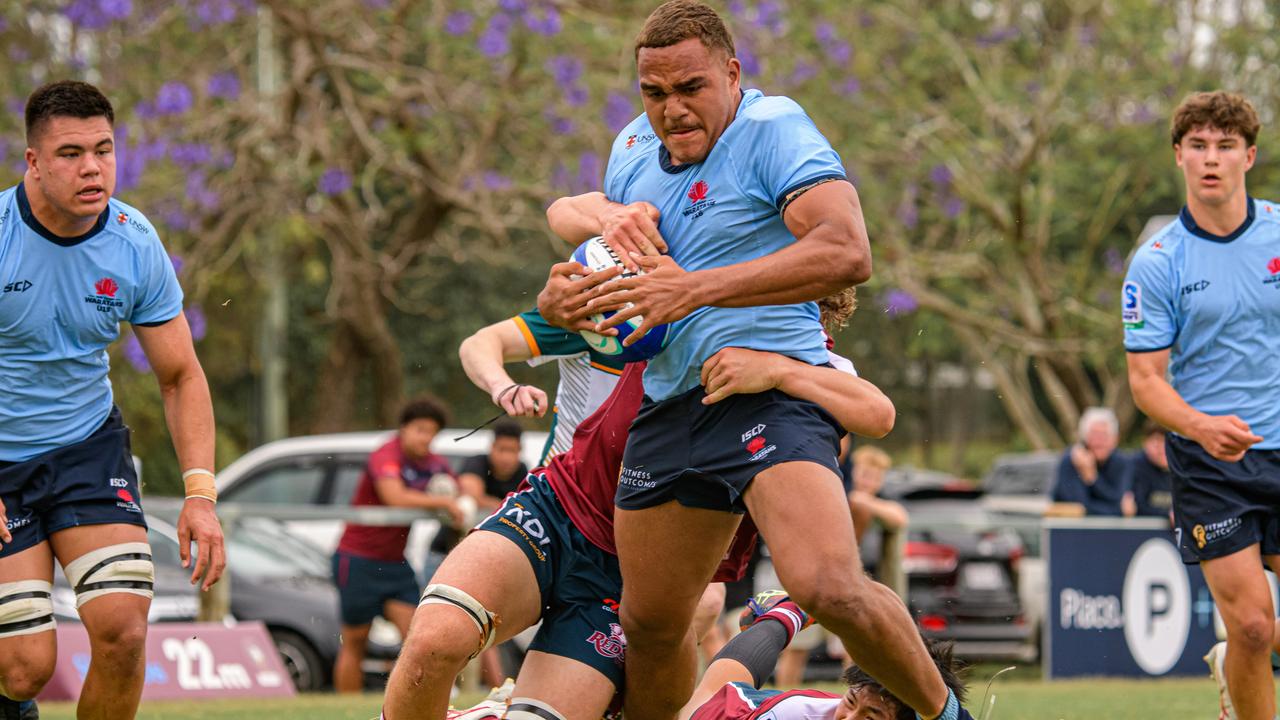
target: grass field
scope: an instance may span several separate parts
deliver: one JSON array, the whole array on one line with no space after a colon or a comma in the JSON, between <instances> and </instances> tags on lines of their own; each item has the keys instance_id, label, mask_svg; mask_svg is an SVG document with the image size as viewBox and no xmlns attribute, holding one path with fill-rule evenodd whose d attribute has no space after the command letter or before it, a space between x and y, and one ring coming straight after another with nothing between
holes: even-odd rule
<instances>
[{"instance_id":1,"label":"grass field","mask_svg":"<svg viewBox=\"0 0 1280 720\"><path fill-rule=\"evenodd\" d=\"M991 692L997 698L989 720L1213 720L1217 715L1216 687L1210 679L1128 681L1105 679L1047 683L1024 677L1010 680L998 679ZM289 700L224 701L144 704L138 716L139 720L238 720L248 718L267 718L271 720L367 720L377 717L381 698L371 694L341 698L330 695L308 695ZM41 706L42 720L73 720L74 705L66 703L46 703ZM985 679L971 683L971 699L966 705L980 718L978 710L985 688ZM824 689L838 691L836 685L825 685Z\"/></svg>"}]
</instances>

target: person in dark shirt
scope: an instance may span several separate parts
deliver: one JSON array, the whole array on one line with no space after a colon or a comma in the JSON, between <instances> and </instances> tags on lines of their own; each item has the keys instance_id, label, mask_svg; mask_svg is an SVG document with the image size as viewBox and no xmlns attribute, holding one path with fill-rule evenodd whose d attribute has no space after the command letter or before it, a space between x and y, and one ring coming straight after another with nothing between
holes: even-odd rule
<instances>
[{"instance_id":1,"label":"person in dark shirt","mask_svg":"<svg viewBox=\"0 0 1280 720\"><path fill-rule=\"evenodd\" d=\"M1144 426L1144 437L1142 447L1131 455L1133 492L1138 516L1169 517L1172 503L1171 478L1165 451L1165 429L1151 421Z\"/></svg>"},{"instance_id":2,"label":"person in dark shirt","mask_svg":"<svg viewBox=\"0 0 1280 720\"><path fill-rule=\"evenodd\" d=\"M1076 503L1083 506L1087 515L1102 516L1133 516L1136 510L1131 489L1132 463L1116 451L1118 440L1118 420L1110 409L1097 407L1085 409L1079 424L1079 441L1066 450L1058 467L1052 500L1062 503Z\"/></svg>"},{"instance_id":3,"label":"person in dark shirt","mask_svg":"<svg viewBox=\"0 0 1280 720\"><path fill-rule=\"evenodd\" d=\"M464 462L459 473L459 480L462 492L475 498L479 510L487 513L497 509L502 503L506 495L514 491L529 471L520 458L522 428L513 420L505 419L494 424L492 445L488 453L471 457Z\"/></svg>"}]
</instances>

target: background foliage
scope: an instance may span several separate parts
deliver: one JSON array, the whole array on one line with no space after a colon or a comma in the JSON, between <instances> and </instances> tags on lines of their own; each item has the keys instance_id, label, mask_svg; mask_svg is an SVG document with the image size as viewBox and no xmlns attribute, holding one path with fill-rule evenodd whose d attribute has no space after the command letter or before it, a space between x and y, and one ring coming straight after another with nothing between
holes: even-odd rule
<instances>
[{"instance_id":1,"label":"background foliage","mask_svg":"<svg viewBox=\"0 0 1280 720\"><path fill-rule=\"evenodd\" d=\"M492 411L464 380L455 358L457 343L474 329L530 307L548 266L569 251L546 230L543 209L557 196L598 188L612 135L639 112L630 40L655 2L572 0L33 0L0 9L0 39L9 57L0 72L0 182L18 182L22 169L22 105L31 88L52 78L77 77L101 84L118 107L119 197L143 210L161 231L182 277L200 354L214 391L222 465L262 440L260 329L269 287L287 291L287 333L270 339L286 353L290 433L388 426L403 396L429 391L451 402L461 423L478 422ZM733 0L718 5L735 35L747 85L797 98L841 153L865 205L877 268L838 346L895 399L902 417L889 445L918 448L917 460L972 474L982 469L971 448L1059 447L1086 405L1107 403L1132 420L1115 305L1126 259L1149 216L1176 212L1182 201L1165 128L1170 110L1190 90L1222 87L1250 93L1263 115L1260 161L1249 177L1254 195L1269 196L1277 174L1266 124L1275 117L1278 51L1274 13L1263 2L1215 0L981 0L963 3ZM157 393L136 342L128 337L113 350L113 380L154 489L178 485ZM550 370L521 375L552 386Z\"/></svg>"}]
</instances>

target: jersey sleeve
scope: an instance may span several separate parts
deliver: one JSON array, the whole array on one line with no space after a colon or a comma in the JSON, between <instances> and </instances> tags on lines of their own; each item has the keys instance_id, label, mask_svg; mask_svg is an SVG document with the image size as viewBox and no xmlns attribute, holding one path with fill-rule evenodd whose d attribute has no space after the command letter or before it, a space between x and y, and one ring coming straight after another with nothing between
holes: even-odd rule
<instances>
[{"instance_id":1,"label":"jersey sleeve","mask_svg":"<svg viewBox=\"0 0 1280 720\"><path fill-rule=\"evenodd\" d=\"M586 341L578 333L549 325L536 308L511 318L519 329L534 359L545 357L551 358L568 357L588 352L590 348Z\"/></svg>"},{"instance_id":2,"label":"jersey sleeve","mask_svg":"<svg viewBox=\"0 0 1280 720\"><path fill-rule=\"evenodd\" d=\"M788 204L808 189L826 181L847 179L841 158L803 110L792 101L786 99L779 109L763 117L751 118L750 151L754 169L756 191L761 199L783 212Z\"/></svg>"},{"instance_id":3,"label":"jersey sleeve","mask_svg":"<svg viewBox=\"0 0 1280 720\"><path fill-rule=\"evenodd\" d=\"M129 320L133 325L158 325L172 320L182 312L183 294L172 263L162 244L156 240L145 244L139 259L137 295Z\"/></svg>"},{"instance_id":4,"label":"jersey sleeve","mask_svg":"<svg viewBox=\"0 0 1280 720\"><path fill-rule=\"evenodd\" d=\"M366 468L369 475L375 482L381 478L391 477L402 478L402 464L399 456L395 449L394 444L387 444L371 453Z\"/></svg>"},{"instance_id":5,"label":"jersey sleeve","mask_svg":"<svg viewBox=\"0 0 1280 720\"><path fill-rule=\"evenodd\" d=\"M1170 348L1178 335L1178 326L1175 296L1172 291L1171 262L1168 254L1149 251L1144 248L1134 255L1122 287L1121 304L1125 349L1129 352L1150 352Z\"/></svg>"}]
</instances>

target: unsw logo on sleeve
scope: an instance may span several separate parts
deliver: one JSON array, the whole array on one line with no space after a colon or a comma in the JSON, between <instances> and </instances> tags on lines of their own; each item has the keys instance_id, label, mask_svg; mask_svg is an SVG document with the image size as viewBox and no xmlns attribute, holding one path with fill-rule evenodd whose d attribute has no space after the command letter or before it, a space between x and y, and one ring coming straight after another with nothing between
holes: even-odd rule
<instances>
[{"instance_id":1,"label":"unsw logo on sleeve","mask_svg":"<svg viewBox=\"0 0 1280 720\"><path fill-rule=\"evenodd\" d=\"M1144 321L1142 313L1142 290L1140 285L1135 282L1127 281L1122 288L1122 320L1125 329L1140 329L1144 327Z\"/></svg>"}]
</instances>

